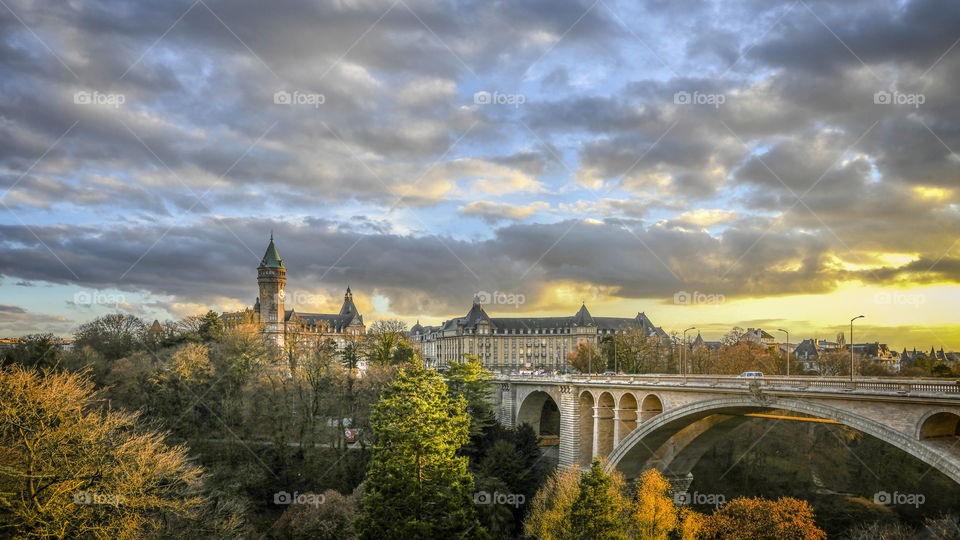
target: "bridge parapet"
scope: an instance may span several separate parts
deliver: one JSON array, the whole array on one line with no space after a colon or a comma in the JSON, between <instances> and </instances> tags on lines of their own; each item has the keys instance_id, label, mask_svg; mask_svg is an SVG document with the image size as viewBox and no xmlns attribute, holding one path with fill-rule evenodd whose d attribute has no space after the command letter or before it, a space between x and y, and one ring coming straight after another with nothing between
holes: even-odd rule
<instances>
[{"instance_id":1,"label":"bridge parapet","mask_svg":"<svg viewBox=\"0 0 960 540\"><path fill-rule=\"evenodd\" d=\"M753 379L728 376L633 375L601 376L586 377L582 376L532 376L502 376L495 378L496 382L527 384L572 384L580 386L619 385L649 385L687 387L704 386L708 387L725 386L743 387L752 385L770 389L781 388L797 391L824 389L847 391L875 392L892 394L917 393L960 394L960 380L928 379L884 379L876 378L851 380L841 377L784 377L776 376Z\"/></svg>"}]
</instances>

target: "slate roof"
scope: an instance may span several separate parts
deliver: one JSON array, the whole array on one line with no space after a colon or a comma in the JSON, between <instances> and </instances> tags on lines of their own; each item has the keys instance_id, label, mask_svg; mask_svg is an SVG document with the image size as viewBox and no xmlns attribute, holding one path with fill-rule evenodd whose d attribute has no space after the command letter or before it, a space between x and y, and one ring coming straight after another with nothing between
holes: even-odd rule
<instances>
[{"instance_id":1,"label":"slate roof","mask_svg":"<svg viewBox=\"0 0 960 540\"><path fill-rule=\"evenodd\" d=\"M283 262L279 255L275 246L272 233L271 234L270 241L259 266L261 268L284 268Z\"/></svg>"},{"instance_id":2,"label":"slate roof","mask_svg":"<svg viewBox=\"0 0 960 540\"><path fill-rule=\"evenodd\" d=\"M292 309L285 310L285 322L289 322L294 318L298 318L305 321L308 326L316 326L329 325L332 332L341 332L349 326L359 325L363 325L363 320L352 300L352 294L348 286L340 312L336 314L329 314L298 312Z\"/></svg>"},{"instance_id":3,"label":"slate roof","mask_svg":"<svg viewBox=\"0 0 960 540\"><path fill-rule=\"evenodd\" d=\"M584 304L574 316L556 317L489 317L484 310L476 296L470 310L464 317L450 319L444 322L439 329L446 330L453 330L459 325L468 329L475 328L480 321L487 321L493 331L500 333L511 331L515 333L524 333L540 329L546 330L568 328L574 326L595 326L601 331L615 331L639 325L645 328L648 336L655 335L666 339L667 335L660 327L655 327L644 313L638 313L636 317L631 318L623 317L593 317Z\"/></svg>"}]
</instances>

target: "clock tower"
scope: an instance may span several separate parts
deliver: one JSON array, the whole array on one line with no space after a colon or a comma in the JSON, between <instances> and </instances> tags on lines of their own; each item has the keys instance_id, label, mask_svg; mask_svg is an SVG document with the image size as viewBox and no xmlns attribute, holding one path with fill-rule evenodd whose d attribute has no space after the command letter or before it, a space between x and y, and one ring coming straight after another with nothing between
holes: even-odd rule
<instances>
[{"instance_id":1,"label":"clock tower","mask_svg":"<svg viewBox=\"0 0 960 540\"><path fill-rule=\"evenodd\" d=\"M284 341L285 319L284 301L286 278L285 274L286 270L275 246L272 232L270 242L258 268L259 302L259 317L265 333L273 339L277 344L282 346Z\"/></svg>"}]
</instances>

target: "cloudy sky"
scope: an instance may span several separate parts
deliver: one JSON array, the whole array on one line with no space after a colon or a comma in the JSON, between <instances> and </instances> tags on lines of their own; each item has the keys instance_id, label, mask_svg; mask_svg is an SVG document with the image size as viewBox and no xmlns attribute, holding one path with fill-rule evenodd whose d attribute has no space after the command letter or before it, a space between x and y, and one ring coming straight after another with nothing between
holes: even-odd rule
<instances>
[{"instance_id":1,"label":"cloudy sky","mask_svg":"<svg viewBox=\"0 0 960 540\"><path fill-rule=\"evenodd\" d=\"M859 313L857 340L960 350L960 157L952 149L960 149L960 3L935 0L822 2L814 0L744 2L569 0L518 2L173 0L161 2L1 0L0 22L0 336L45 330L63 334L96 316L119 308L152 320L250 305L256 297L256 267L272 230L288 270L288 292L301 311L335 311L349 283L368 322L391 317L434 324L467 311L474 293L485 292L491 314L572 314L584 300L594 314L631 316L642 310L669 332L695 326L714 339L733 325L790 329L792 341L810 337L832 338Z\"/></svg>"}]
</instances>

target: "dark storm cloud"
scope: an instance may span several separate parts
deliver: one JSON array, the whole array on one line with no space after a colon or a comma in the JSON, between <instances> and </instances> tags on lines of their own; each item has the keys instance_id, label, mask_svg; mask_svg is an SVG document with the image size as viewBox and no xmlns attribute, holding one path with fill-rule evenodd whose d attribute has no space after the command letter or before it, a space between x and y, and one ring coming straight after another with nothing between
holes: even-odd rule
<instances>
[{"instance_id":1,"label":"dark storm cloud","mask_svg":"<svg viewBox=\"0 0 960 540\"><path fill-rule=\"evenodd\" d=\"M213 193L240 185L286 187L323 193L328 197L378 200L405 176L414 177L418 167L410 167L398 177L377 164L380 158L399 158L412 163L441 156L457 136L484 118L463 108L457 78L507 55L528 66L550 45L535 41L536 34L564 35L566 43L589 43L616 34L608 18L578 2L552 2L543 14L535 4L492 6L483 2L453 6L421 2L364 2L353 4L284 3L271 7L267 17L261 2L168 2L157 4L114 2L58 4L42 11L27 3L11 2L10 7L77 75L65 68L7 11L0 18L6 37L0 44L0 73L6 98L0 106L0 116L10 121L0 125L0 161L12 171L25 170L76 120L76 128L44 158L38 173L108 166L121 170L166 174L165 184L184 183L205 189L224 173L230 185L215 185ZM280 90L323 93L326 101L319 110L274 105L273 94ZM118 109L78 106L71 101L77 90L123 93L126 102ZM404 98L407 86L416 89L420 101L414 105ZM53 201L33 192L36 203L45 207ZM431 95L428 83L437 83L444 91ZM370 165L388 186L371 176Z\"/></svg>"},{"instance_id":2,"label":"dark storm cloud","mask_svg":"<svg viewBox=\"0 0 960 540\"><path fill-rule=\"evenodd\" d=\"M960 149L960 46L960 5L924 0L895 4L868 2L649 2L638 6L571 1L502 2L307 2L211 1L133 2L117 1L43 4L8 1L10 8L65 62L69 71L7 9L0 12L0 198L19 217L0 224L0 276L168 295L180 302L251 301L267 229L275 228L292 287L321 288L333 294L345 286L389 297L391 311L402 315L460 313L475 290L516 290L535 303L555 283L581 281L629 298L668 297L678 290L710 291L732 297L831 291L846 279L881 284L960 279L956 255L948 251L960 227L960 161L952 149ZM449 217L448 233L415 232L385 211L402 194L405 204ZM521 86L542 92L517 109L475 106L470 95L477 88L505 91ZM551 193L572 178L600 190L546 202L509 200L509 193ZM532 180L511 192L495 183L476 201L468 180L512 175ZM121 107L77 105L77 91L119 92L126 98ZM276 91L324 94L324 105L296 107L273 103ZM922 107L876 104L878 90L923 94ZM677 92L724 96L719 107L677 104ZM737 209L714 229L685 212ZM458 230L453 208L488 225L481 235ZM911 253L911 262L897 268L876 257L877 252ZM657 67L637 71L629 61L639 53ZM873 270L843 270L836 260L873 265ZM557 218L561 222L531 223L531 216ZM98 225L94 219L113 210L113 219Z\"/></svg>"},{"instance_id":3,"label":"dark storm cloud","mask_svg":"<svg viewBox=\"0 0 960 540\"><path fill-rule=\"evenodd\" d=\"M842 271L831 266L825 250L829 242L813 235L765 229L769 223L752 219L735 223L718 239L704 232L666 226L639 227L635 224L565 221L553 224L516 224L498 229L490 240L461 241L442 235L413 236L384 233L362 234L324 220L308 220L298 224L229 220L222 223L206 220L199 236L195 227L131 227L111 229L75 228L67 238L60 227L36 227L33 232L51 248L63 265L23 227L0 227L0 272L2 276L132 291L147 291L196 303L215 303L226 298L249 304L256 295L256 266L265 244L262 231L274 228L278 247L288 269L288 290L337 292L349 284L361 295L388 295L392 312L403 315L456 313L474 290L520 291L532 302L540 301L554 284L570 281L611 288L623 298L667 298L679 290L713 291L730 297L774 295L829 291L845 279L862 279L891 284L922 269L931 260L923 259L901 269L890 268L871 273ZM947 256L924 279L960 279L960 260ZM72 277L69 268L78 272L79 281ZM154 246L146 255L144 246Z\"/></svg>"}]
</instances>

